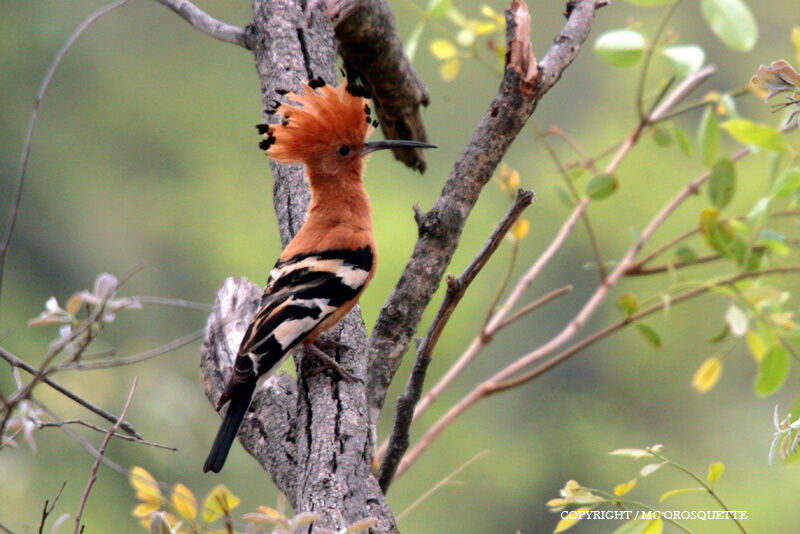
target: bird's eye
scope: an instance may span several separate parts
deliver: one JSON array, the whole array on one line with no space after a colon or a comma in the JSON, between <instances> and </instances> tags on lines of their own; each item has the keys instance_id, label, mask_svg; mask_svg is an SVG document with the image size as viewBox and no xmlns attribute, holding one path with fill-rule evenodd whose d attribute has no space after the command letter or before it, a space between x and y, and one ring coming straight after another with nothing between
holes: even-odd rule
<instances>
[{"instance_id":1,"label":"bird's eye","mask_svg":"<svg viewBox=\"0 0 800 534\"><path fill-rule=\"evenodd\" d=\"M338 153L341 156L346 156L351 152L351 148L346 145L344 145L339 148Z\"/></svg>"}]
</instances>

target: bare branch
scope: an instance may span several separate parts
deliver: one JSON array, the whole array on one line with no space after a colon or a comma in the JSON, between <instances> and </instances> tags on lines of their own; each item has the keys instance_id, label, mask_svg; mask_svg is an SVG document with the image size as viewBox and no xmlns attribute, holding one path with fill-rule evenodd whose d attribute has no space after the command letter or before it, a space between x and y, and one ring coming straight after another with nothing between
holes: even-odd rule
<instances>
[{"instance_id":1,"label":"bare branch","mask_svg":"<svg viewBox=\"0 0 800 534\"><path fill-rule=\"evenodd\" d=\"M512 379L495 384L491 389L486 391L487 395L503 391L521 385L530 381L553 368L575 354L596 342L621 329L641 319L665 308L666 302L660 302L598 331L555 356L540 366L526 373ZM716 287L733 284L740 280L770 275L785 274L800 272L800 265L794 266L778 267L741 273L732 276L686 292L680 295L671 298L669 302L670 306L678 304L704 294Z\"/></svg>"},{"instance_id":2,"label":"bare branch","mask_svg":"<svg viewBox=\"0 0 800 534\"><path fill-rule=\"evenodd\" d=\"M687 199L698 192L700 188L711 176L711 172L705 172L681 189L653 218L604 282L594 292L575 316L557 335L541 346L516 360L480 384L464 397L437 421L408 453L398 468L398 475L406 470L442 431L473 404L487 395L500 384L504 383L528 367L544 358L577 334L599 307L614 286L634 263L635 257L656 231L677 208ZM732 157L739 159L750 153L751 148L744 148ZM783 129L783 133L794 129L796 124Z\"/></svg>"},{"instance_id":3,"label":"bare branch","mask_svg":"<svg viewBox=\"0 0 800 534\"><path fill-rule=\"evenodd\" d=\"M42 382L94 413L112 423L117 421L118 417L86 400L47 377L43 377ZM1 347L0 348L0 357L7 361L10 365L24 370L33 376L37 373L37 369L31 366L13 354ZM120 428L132 436L141 440L142 438L135 430L130 423L124 421L120 424Z\"/></svg>"},{"instance_id":4,"label":"bare branch","mask_svg":"<svg viewBox=\"0 0 800 534\"><path fill-rule=\"evenodd\" d=\"M114 425L109 430L98 451L98 456L93 466L88 483L82 496L76 516L75 523L74 534L78 534L81 529L81 518L91 490L97 477L97 472L104 455L105 450L111 438L117 431L129 408L132 401L136 386L138 381L138 377L134 377L133 383L125 405L120 416Z\"/></svg>"},{"instance_id":5,"label":"bare branch","mask_svg":"<svg viewBox=\"0 0 800 534\"><path fill-rule=\"evenodd\" d=\"M85 360L73 361L54 366L55 370L92 370L112 368L133 364L160 356L178 349L204 337L205 330L198 330L151 350L129 356L118 358L109 358L94 360Z\"/></svg>"},{"instance_id":6,"label":"bare branch","mask_svg":"<svg viewBox=\"0 0 800 534\"><path fill-rule=\"evenodd\" d=\"M66 484L66 481L64 481L58 491L51 504L48 508L49 500L46 500L42 511L42 516L40 524L38 531L39 534L42 534L44 527L46 521L48 517L53 511L61 495Z\"/></svg>"},{"instance_id":7,"label":"bare branch","mask_svg":"<svg viewBox=\"0 0 800 534\"><path fill-rule=\"evenodd\" d=\"M250 40L251 37L246 28L230 25L214 18L205 12L188 0L157 0L163 5L169 8L190 24L197 29L218 40L241 46L248 50L253 48L253 44Z\"/></svg>"},{"instance_id":8,"label":"bare branch","mask_svg":"<svg viewBox=\"0 0 800 534\"><path fill-rule=\"evenodd\" d=\"M102 433L106 434L109 430L97 426L85 421L78 419L72 419L68 420L60 420L52 422L42 422L37 425L39 429L46 428L60 428L72 424L83 426ZM123 435L115 433L113 437L154 447L173 451L177 451L177 448L140 439L133 436Z\"/></svg>"},{"instance_id":9,"label":"bare branch","mask_svg":"<svg viewBox=\"0 0 800 534\"><path fill-rule=\"evenodd\" d=\"M38 113L41 102L56 70L64 57L81 34L96 20L109 12L125 4L131 0L118 0L99 9L93 13L83 21L68 39L59 51L49 68L43 80L34 102L21 159L20 172L14 197L12 202L6 234L0 247L0 299L2 295L2 285L5 263L18 216L33 138L34 131L38 117Z\"/></svg>"},{"instance_id":10,"label":"bare branch","mask_svg":"<svg viewBox=\"0 0 800 534\"><path fill-rule=\"evenodd\" d=\"M334 23L340 53L350 74L359 74L371 90L377 113L384 135L388 139L428 140L419 110L420 105L427 106L429 101L428 92L404 51L391 8L387 0L321 0L326 6L326 13ZM395 158L423 173L427 165L420 148L394 148Z\"/></svg>"},{"instance_id":11,"label":"bare branch","mask_svg":"<svg viewBox=\"0 0 800 534\"><path fill-rule=\"evenodd\" d=\"M565 69L574 60L589 32L597 8L595 0L576 1L566 24L550 50L539 65L535 88L531 91L529 79L521 77L515 65L507 65L500 89L454 167L440 197L431 210L420 219L420 237L397 286L379 314L369 345L370 371L368 395L372 421L376 422L388 387L409 345L424 311L437 288L457 246L466 220L477 200L484 185L488 182L506 151L535 109L539 101L558 80ZM525 48L524 43L515 44L517 29L525 20L526 5L515 1L506 13L509 49Z\"/></svg>"},{"instance_id":12,"label":"bare branch","mask_svg":"<svg viewBox=\"0 0 800 534\"><path fill-rule=\"evenodd\" d=\"M426 373L433 351L444 328L453 312L463 297L471 283L499 246L505 236L525 209L534 201L535 197L532 191L519 190L516 198L511 207L487 240L480 252L457 279L448 275L448 287L445 297L424 341L420 344L412 371L404 393L398 398L394 426L388 442L388 451L383 457L378 476L379 482L384 493L388 491L398 464L409 445L409 429L412 422L415 407L422 393Z\"/></svg>"}]
</instances>

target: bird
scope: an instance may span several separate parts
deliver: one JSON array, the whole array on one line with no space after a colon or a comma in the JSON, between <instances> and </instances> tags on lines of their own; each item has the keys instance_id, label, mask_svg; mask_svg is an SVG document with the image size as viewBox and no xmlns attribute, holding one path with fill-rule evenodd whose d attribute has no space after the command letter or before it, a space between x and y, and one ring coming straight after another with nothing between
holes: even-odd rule
<instances>
[{"instance_id":1,"label":"bird","mask_svg":"<svg viewBox=\"0 0 800 534\"><path fill-rule=\"evenodd\" d=\"M283 251L270 273L258 310L249 324L239 347L231 375L217 403L217 410L230 403L202 471L217 473L221 470L247 411L258 383L271 375L300 343L338 370L343 379L355 378L325 353L320 334L332 328L352 309L375 274L377 253L372 221L370 200L363 181L366 156L374 151L398 147L437 148L429 143L409 140L366 140L378 124L371 116L368 88L356 82L345 81L335 88L318 76L303 84L299 92L275 91L286 98L284 102L273 100L265 111L276 119L273 124L260 124L256 126L263 138L258 146L277 163L303 165L312 196L305 222ZM343 346L330 340L326 346Z\"/></svg>"}]
</instances>

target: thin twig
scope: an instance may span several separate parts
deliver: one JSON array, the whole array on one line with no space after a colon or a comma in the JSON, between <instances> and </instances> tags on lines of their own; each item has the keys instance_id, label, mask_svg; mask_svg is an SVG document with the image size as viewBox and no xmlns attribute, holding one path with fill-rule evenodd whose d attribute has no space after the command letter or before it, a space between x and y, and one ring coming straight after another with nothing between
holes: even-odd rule
<instances>
[{"instance_id":1,"label":"thin twig","mask_svg":"<svg viewBox=\"0 0 800 534\"><path fill-rule=\"evenodd\" d=\"M588 214L585 210L581 217L594 255L598 270L599 279L601 283L607 275L607 269L596 234L589 218ZM573 197L573 201L578 202L581 196L578 192L568 171L551 144L544 135L539 135L546 150L558 168L559 172Z\"/></svg>"},{"instance_id":2,"label":"thin twig","mask_svg":"<svg viewBox=\"0 0 800 534\"><path fill-rule=\"evenodd\" d=\"M116 422L118 418L113 414L86 400L47 377L43 377L42 382L94 413L112 423ZM35 375L38 370L0 346L0 357L7 361L11 365L26 371L30 374ZM120 426L122 430L134 437L141 440L142 438L128 422L123 421Z\"/></svg>"},{"instance_id":3,"label":"thin twig","mask_svg":"<svg viewBox=\"0 0 800 534\"><path fill-rule=\"evenodd\" d=\"M656 47L661 36L665 30L668 22L678 7L682 2L682 0L678 0L668 11L660 22L650 43L646 50L644 59L637 87L637 95L636 100L638 113L641 121L643 122L647 119L644 110L644 95L647 75L649 71L649 67Z\"/></svg>"},{"instance_id":4,"label":"thin twig","mask_svg":"<svg viewBox=\"0 0 800 534\"><path fill-rule=\"evenodd\" d=\"M83 426L102 433L106 434L109 430L100 427L79 419L69 419L50 422L42 422L37 425L39 429L46 428L60 428L72 424ZM113 437L154 447L173 451L177 451L177 448L137 438L133 436L123 435L115 433Z\"/></svg>"},{"instance_id":5,"label":"thin twig","mask_svg":"<svg viewBox=\"0 0 800 534\"><path fill-rule=\"evenodd\" d=\"M45 500L45 503L42 510L42 516L40 524L38 531L38 534L42 534L46 520L53 511L61 495L66 484L66 481L64 481L58 491L52 502L52 504L48 507L50 503L49 500Z\"/></svg>"},{"instance_id":6,"label":"thin twig","mask_svg":"<svg viewBox=\"0 0 800 534\"><path fill-rule=\"evenodd\" d=\"M388 452L384 455L379 471L378 480L384 495L388 490L396 469L409 444L409 429L413 418L415 406L421 396L427 369L439 338L453 312L465 294L470 284L495 252L506 235L526 208L534 201L535 197L532 191L519 190L516 199L477 255L458 278L448 276L446 295L425 339L419 346L413 369L410 375L404 392L398 399L394 424L387 448Z\"/></svg>"},{"instance_id":7,"label":"thin twig","mask_svg":"<svg viewBox=\"0 0 800 534\"><path fill-rule=\"evenodd\" d=\"M473 463L489 453L489 450L484 450L471 458L448 475L424 493L399 514L398 514L396 518L398 522L416 508L420 504L429 498L441 488L451 482L453 478L454 478Z\"/></svg>"},{"instance_id":8,"label":"thin twig","mask_svg":"<svg viewBox=\"0 0 800 534\"><path fill-rule=\"evenodd\" d=\"M88 361L84 360L73 362L69 362L54 367L59 370L89 370L104 369L128 365L154 358L178 349L193 342L203 338L206 330L199 330L165 344L154 349L130 356L119 358L111 358Z\"/></svg>"},{"instance_id":9,"label":"thin twig","mask_svg":"<svg viewBox=\"0 0 800 534\"><path fill-rule=\"evenodd\" d=\"M210 304L194 302L182 299L177 299L153 296L137 296L129 298L144 304L152 304L175 307L209 312L213 308Z\"/></svg>"},{"instance_id":10,"label":"thin twig","mask_svg":"<svg viewBox=\"0 0 800 534\"><path fill-rule=\"evenodd\" d=\"M125 405L118 420L107 433L98 451L99 454L94 464L86 487L81 499L75 521L74 534L78 534L81 529L81 518L91 490L96 480L99 467L104 455L107 446L111 438L119 428L122 421L126 415L132 401L135 389L138 381L138 377L134 377L133 383Z\"/></svg>"},{"instance_id":11,"label":"thin twig","mask_svg":"<svg viewBox=\"0 0 800 534\"><path fill-rule=\"evenodd\" d=\"M249 42L247 29L242 27L234 26L220 21L211 16L191 2L187 0L157 0L163 5L167 7L173 11L195 28L218 40L241 46L246 49L252 49L252 43Z\"/></svg>"},{"instance_id":12,"label":"thin twig","mask_svg":"<svg viewBox=\"0 0 800 534\"><path fill-rule=\"evenodd\" d=\"M32 112L30 117L24 146L21 159L20 172L7 226L6 233L0 251L0 300L2 296L2 286L5 263L18 216L29 159L35 127L38 117L39 107L52 78L61 61L77 39L92 23L107 13L125 4L131 0L120 0L102 7L86 18L65 43L59 51L49 68L34 101Z\"/></svg>"}]
</instances>

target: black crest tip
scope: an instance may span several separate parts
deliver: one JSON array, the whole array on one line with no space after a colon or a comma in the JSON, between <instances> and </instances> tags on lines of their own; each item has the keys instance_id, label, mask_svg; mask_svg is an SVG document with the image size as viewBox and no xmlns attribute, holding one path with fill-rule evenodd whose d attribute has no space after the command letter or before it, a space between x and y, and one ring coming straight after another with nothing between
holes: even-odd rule
<instances>
[{"instance_id":1,"label":"black crest tip","mask_svg":"<svg viewBox=\"0 0 800 534\"><path fill-rule=\"evenodd\" d=\"M377 128L379 126L379 122L378 120L374 120L373 122L372 120L372 126Z\"/></svg>"},{"instance_id":2,"label":"black crest tip","mask_svg":"<svg viewBox=\"0 0 800 534\"><path fill-rule=\"evenodd\" d=\"M287 89L275 89L275 92L280 95L282 96L288 94L289 90Z\"/></svg>"},{"instance_id":3,"label":"black crest tip","mask_svg":"<svg viewBox=\"0 0 800 534\"><path fill-rule=\"evenodd\" d=\"M326 84L325 80L320 76L309 81L308 85L313 89L317 89L325 86Z\"/></svg>"},{"instance_id":4,"label":"black crest tip","mask_svg":"<svg viewBox=\"0 0 800 534\"><path fill-rule=\"evenodd\" d=\"M255 126L259 134L266 134L269 132L270 126L266 124L257 124Z\"/></svg>"},{"instance_id":5,"label":"black crest tip","mask_svg":"<svg viewBox=\"0 0 800 534\"><path fill-rule=\"evenodd\" d=\"M264 139L259 142L259 148L265 151L267 150L275 143L276 139L275 137L270 135L267 139Z\"/></svg>"}]
</instances>

